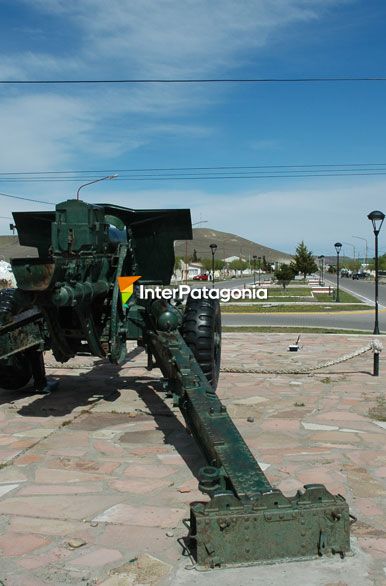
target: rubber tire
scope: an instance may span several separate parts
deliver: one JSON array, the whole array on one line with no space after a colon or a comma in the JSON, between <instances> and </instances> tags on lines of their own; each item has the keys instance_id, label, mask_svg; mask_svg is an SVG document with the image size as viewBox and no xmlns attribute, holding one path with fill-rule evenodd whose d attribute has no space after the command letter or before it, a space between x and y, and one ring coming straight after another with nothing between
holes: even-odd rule
<instances>
[{"instance_id":1,"label":"rubber tire","mask_svg":"<svg viewBox=\"0 0 386 586\"><path fill-rule=\"evenodd\" d=\"M0 326L4 325L12 320L12 316L17 312L14 298L16 289L12 288L8 288L0 290Z\"/></svg>"},{"instance_id":2,"label":"rubber tire","mask_svg":"<svg viewBox=\"0 0 386 586\"><path fill-rule=\"evenodd\" d=\"M189 296L187 300L181 328L180 331L186 343L193 353L208 381L215 391L218 383L221 358L221 314L219 300L201 299L193 299Z\"/></svg>"},{"instance_id":3,"label":"rubber tire","mask_svg":"<svg viewBox=\"0 0 386 586\"><path fill-rule=\"evenodd\" d=\"M0 360L0 388L8 390L16 390L27 385L32 376L31 367L27 358L24 353L20 353L13 356L6 362ZM0 326L8 323L17 312L17 308L14 299L15 289L5 289L0 291Z\"/></svg>"},{"instance_id":4,"label":"rubber tire","mask_svg":"<svg viewBox=\"0 0 386 586\"><path fill-rule=\"evenodd\" d=\"M22 352L11 358L11 364L4 364L0 360L0 388L8 390L17 390L27 385L31 378L32 374L30 364Z\"/></svg>"}]
</instances>

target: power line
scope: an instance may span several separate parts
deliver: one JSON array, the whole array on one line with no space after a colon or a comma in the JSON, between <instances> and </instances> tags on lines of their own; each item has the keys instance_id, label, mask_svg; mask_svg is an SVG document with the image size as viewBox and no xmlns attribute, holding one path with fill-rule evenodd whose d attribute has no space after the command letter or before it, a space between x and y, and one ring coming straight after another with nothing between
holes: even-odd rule
<instances>
[{"instance_id":1,"label":"power line","mask_svg":"<svg viewBox=\"0 0 386 586\"><path fill-rule=\"evenodd\" d=\"M372 176L386 176L386 163L356 163L346 164L337 164L273 165L241 166L196 167L164 168L153 168L143 169L144 172L189 170L193 171L208 170L220 170L233 169L238 170L238 174L234 173L204 173L174 174L130 175L126 177L119 176L116 181L169 181L214 180L265 179L331 177ZM75 173L92 173L88 171L39 171L37 172L22 172L8 173L18 177L5 177L5 172L0 173L0 182L23 182L27 183L64 182L74 182L84 181L86 177L56 177L51 175ZM48 205L55 205L55 203L24 196L0 192L0 196L15 199ZM255 175L251 172L239 171L243 169L263 169L263 171L254 171ZM119 170L127 173L140 171L135 169ZM384 167L372 169L363 169L363 167ZM49 175L49 177L35 177L42 174ZM23 175L33 175L33 177L19 177ZM356 167L355 173L352 169L346 167ZM94 173L108 172L103 170ZM281 169L275 172L271 169Z\"/></svg>"},{"instance_id":2,"label":"power line","mask_svg":"<svg viewBox=\"0 0 386 586\"><path fill-rule=\"evenodd\" d=\"M264 174L256 175L247 174L241 175L233 174L224 175L220 174L212 175L207 174L205 175L200 174L194 175L154 175L140 176L120 177L115 180L125 182L130 181L134 182L157 181L176 181L219 180L264 179L299 178L332 177L376 176L382 176L386 175L386 170L379 170L379 171L335 173L331 172L319 173L311 172L307 174L303 173ZM0 179L0 182L11 183L55 183L68 182L77 183L85 178L60 178L34 178L12 179ZM39 202L42 203L49 203L47 202Z\"/></svg>"},{"instance_id":3,"label":"power line","mask_svg":"<svg viewBox=\"0 0 386 586\"><path fill-rule=\"evenodd\" d=\"M35 199L29 198L22 196L13 195L6 193L0 192L0 196L1 196L9 198L22 200L29 201L37 203L42 203L48 205L56 205L51 202L44 201Z\"/></svg>"},{"instance_id":4,"label":"power line","mask_svg":"<svg viewBox=\"0 0 386 586\"><path fill-rule=\"evenodd\" d=\"M76 80L72 79L58 80L53 79L45 80L0 80L0 84L6 85L22 85L85 84L218 84L229 83L248 84L293 83L315 83L358 82L382 82L386 81L386 76L327 76L325 77L306 77L284 78L211 78L193 79L189 78L181 79L163 79L159 78L149 79L145 79L141 78L137 79L85 79Z\"/></svg>"},{"instance_id":5,"label":"power line","mask_svg":"<svg viewBox=\"0 0 386 586\"><path fill-rule=\"evenodd\" d=\"M358 163L322 164L313 163L311 164L273 165L251 165L247 166L235 165L183 167L143 168L115 169L68 170L60 171L28 171L6 172L0 172L0 176L5 175L46 175L53 174L57 175L61 174L106 173L114 172L117 173L140 172L163 171L201 170L215 170L238 169L261 169L284 168L290 169L294 168L333 167L331 168L342 167L359 167L374 166L372 167L386 166L386 163Z\"/></svg>"}]
</instances>

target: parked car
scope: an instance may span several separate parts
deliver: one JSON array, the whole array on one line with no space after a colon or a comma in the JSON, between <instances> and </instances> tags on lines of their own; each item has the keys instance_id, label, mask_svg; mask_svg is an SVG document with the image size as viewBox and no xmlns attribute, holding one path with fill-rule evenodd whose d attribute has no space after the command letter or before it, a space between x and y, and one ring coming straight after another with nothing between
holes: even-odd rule
<instances>
[{"instance_id":1,"label":"parked car","mask_svg":"<svg viewBox=\"0 0 386 586\"><path fill-rule=\"evenodd\" d=\"M352 278L353 279L355 280L364 279L367 277L367 273L361 272L355 272L357 273L353 273Z\"/></svg>"},{"instance_id":2,"label":"parked car","mask_svg":"<svg viewBox=\"0 0 386 586\"><path fill-rule=\"evenodd\" d=\"M208 279L208 275L206 274L200 274L193 277L193 280L203 281L207 281Z\"/></svg>"}]
</instances>

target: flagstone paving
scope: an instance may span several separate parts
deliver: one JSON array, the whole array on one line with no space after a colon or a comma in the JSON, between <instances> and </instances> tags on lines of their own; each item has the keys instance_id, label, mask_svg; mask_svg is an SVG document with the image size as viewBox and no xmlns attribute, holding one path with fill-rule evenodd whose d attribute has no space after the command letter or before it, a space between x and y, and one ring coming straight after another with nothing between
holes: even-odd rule
<instances>
[{"instance_id":1,"label":"flagstone paving","mask_svg":"<svg viewBox=\"0 0 386 586\"><path fill-rule=\"evenodd\" d=\"M290 353L286 348L295 341L287 334L253 334L229 333L224 335L223 366L277 368L277 374L222 373L218 392L239 429L273 485L290 495L307 483L320 482L345 497L358 521L352 528L352 554L344 559L329 558L307 562L201 572L186 569L192 565L178 541L188 533L183 522L188 516L190 501L204 498L197 488L196 474L204 462L179 413L163 395L158 371L147 372L145 355L133 351L134 357L119 369L103 361L82 356L65 365L56 364L48 355L49 375L60 380L59 390L47 396L33 395L30 387L17 392L0 391L0 585L21 586L100 584L107 586L233 584L347 586L386 585L386 436L385 361L381 354L381 377L372 377L372 352L309 375L286 374L280 371L296 366L306 367L347 354L368 343L370 336L302 335L300 352Z\"/></svg>"}]
</instances>

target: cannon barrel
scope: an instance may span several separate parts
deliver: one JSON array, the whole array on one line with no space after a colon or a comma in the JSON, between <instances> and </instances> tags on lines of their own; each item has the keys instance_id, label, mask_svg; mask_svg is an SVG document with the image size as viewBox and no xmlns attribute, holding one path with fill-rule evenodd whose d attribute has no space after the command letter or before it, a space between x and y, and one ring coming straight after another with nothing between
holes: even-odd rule
<instances>
[{"instance_id":1,"label":"cannon barrel","mask_svg":"<svg viewBox=\"0 0 386 586\"><path fill-rule=\"evenodd\" d=\"M90 282L78 283L72 286L68 284L60 284L53 293L51 299L53 304L59 307L72 306L81 302L91 301L91 299L100 295L104 295L109 291L110 287L109 283L104 280L99 280L94 283Z\"/></svg>"}]
</instances>

